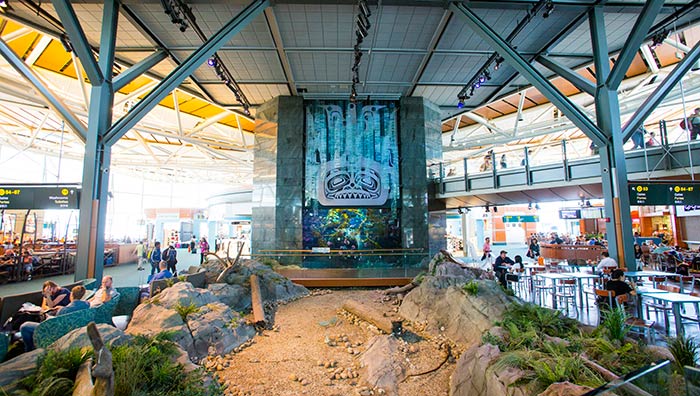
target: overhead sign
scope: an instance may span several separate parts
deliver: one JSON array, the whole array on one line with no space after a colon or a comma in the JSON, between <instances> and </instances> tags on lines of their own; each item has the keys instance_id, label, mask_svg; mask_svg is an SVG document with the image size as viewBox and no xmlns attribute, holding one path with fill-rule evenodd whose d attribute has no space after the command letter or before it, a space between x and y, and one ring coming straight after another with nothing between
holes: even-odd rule
<instances>
[{"instance_id":1,"label":"overhead sign","mask_svg":"<svg viewBox=\"0 0 700 396\"><path fill-rule=\"evenodd\" d=\"M559 215L560 219L580 219L581 217L581 210L577 209L563 209L559 210Z\"/></svg>"},{"instance_id":2,"label":"overhead sign","mask_svg":"<svg viewBox=\"0 0 700 396\"><path fill-rule=\"evenodd\" d=\"M629 183L630 189L630 204L642 206L645 205L700 205L700 183Z\"/></svg>"},{"instance_id":3,"label":"overhead sign","mask_svg":"<svg viewBox=\"0 0 700 396\"><path fill-rule=\"evenodd\" d=\"M501 220L505 223L532 223L539 222L539 216L537 215L504 215Z\"/></svg>"},{"instance_id":4,"label":"overhead sign","mask_svg":"<svg viewBox=\"0 0 700 396\"><path fill-rule=\"evenodd\" d=\"M74 186L42 187L44 186L6 186L0 185L0 209L23 209L27 210L32 209L42 210L69 209L78 209L80 189Z\"/></svg>"}]
</instances>

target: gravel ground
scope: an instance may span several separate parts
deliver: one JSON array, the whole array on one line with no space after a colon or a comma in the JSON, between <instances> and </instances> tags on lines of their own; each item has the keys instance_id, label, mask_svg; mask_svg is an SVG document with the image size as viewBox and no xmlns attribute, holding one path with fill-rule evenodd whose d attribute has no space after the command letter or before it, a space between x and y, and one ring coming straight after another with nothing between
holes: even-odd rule
<instances>
[{"instance_id":1,"label":"gravel ground","mask_svg":"<svg viewBox=\"0 0 700 396\"><path fill-rule=\"evenodd\" d=\"M360 359L368 341L377 334L377 329L348 315L340 309L345 299L353 299L369 305L391 318L397 317L397 302L382 295L381 290L369 289L341 289L337 290L314 290L312 295L279 307L276 313L274 328L257 335L252 342L232 353L218 359L220 381L228 386L227 395L376 395L385 394L384 389L371 389L364 383L365 371L361 368ZM399 386L399 395L411 395L440 396L449 394L449 377L454 369L454 359L446 360L446 354L440 349L439 340L422 337L412 332L417 331L408 325L411 336L405 336L400 342L400 356L404 361L407 377ZM421 374L436 369L428 374Z\"/></svg>"}]
</instances>

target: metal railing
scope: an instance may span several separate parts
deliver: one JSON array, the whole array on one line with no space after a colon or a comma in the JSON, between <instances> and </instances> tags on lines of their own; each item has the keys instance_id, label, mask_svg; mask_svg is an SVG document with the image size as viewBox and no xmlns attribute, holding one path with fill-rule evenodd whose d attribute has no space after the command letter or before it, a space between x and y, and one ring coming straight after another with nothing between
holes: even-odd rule
<instances>
[{"instance_id":1,"label":"metal railing","mask_svg":"<svg viewBox=\"0 0 700 396\"><path fill-rule=\"evenodd\" d=\"M584 394L583 396L594 396L601 395L610 396L614 395L619 396L634 395L657 396L681 395L684 393L671 393L672 382L671 377L672 377L671 362L667 360L639 369Z\"/></svg>"},{"instance_id":2,"label":"metal railing","mask_svg":"<svg viewBox=\"0 0 700 396\"><path fill-rule=\"evenodd\" d=\"M423 249L398 249L346 250L336 250L320 251L304 249L272 250L260 250L251 254L252 258L262 259L266 258L275 260L283 264L297 264L304 268L325 269L413 269L422 267L425 259L429 258L429 254Z\"/></svg>"}]
</instances>

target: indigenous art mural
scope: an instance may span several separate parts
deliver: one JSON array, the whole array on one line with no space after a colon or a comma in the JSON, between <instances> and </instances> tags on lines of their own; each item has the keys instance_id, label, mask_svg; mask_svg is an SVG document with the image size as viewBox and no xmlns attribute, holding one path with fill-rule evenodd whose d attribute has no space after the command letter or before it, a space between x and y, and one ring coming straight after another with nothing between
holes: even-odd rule
<instances>
[{"instance_id":1,"label":"indigenous art mural","mask_svg":"<svg viewBox=\"0 0 700 396\"><path fill-rule=\"evenodd\" d=\"M358 103L346 101L305 101L306 152L304 214L304 248L327 247L334 249L362 250L400 247L399 218L400 204L397 129L398 108L395 101L373 101Z\"/></svg>"}]
</instances>

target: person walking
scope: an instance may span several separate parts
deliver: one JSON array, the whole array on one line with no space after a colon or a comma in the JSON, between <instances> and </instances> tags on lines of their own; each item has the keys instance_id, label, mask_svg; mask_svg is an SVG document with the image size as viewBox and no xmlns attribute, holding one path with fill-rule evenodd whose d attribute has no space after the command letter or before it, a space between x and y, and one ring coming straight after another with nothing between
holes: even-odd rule
<instances>
[{"instance_id":1,"label":"person walking","mask_svg":"<svg viewBox=\"0 0 700 396\"><path fill-rule=\"evenodd\" d=\"M170 243L167 249L163 251L162 258L167 264L167 268L173 275L177 276L176 263L177 265L177 252L174 247L173 243Z\"/></svg>"},{"instance_id":2,"label":"person walking","mask_svg":"<svg viewBox=\"0 0 700 396\"><path fill-rule=\"evenodd\" d=\"M206 258L206 256L209 252L209 245L206 239L206 237L202 237L200 241L200 248L201 252L200 259L200 265L203 263Z\"/></svg>"},{"instance_id":3,"label":"person walking","mask_svg":"<svg viewBox=\"0 0 700 396\"><path fill-rule=\"evenodd\" d=\"M147 252L144 240L141 240L136 247L134 252L137 256L137 270L140 271L145 269L144 265L147 261Z\"/></svg>"},{"instance_id":4,"label":"person walking","mask_svg":"<svg viewBox=\"0 0 700 396\"><path fill-rule=\"evenodd\" d=\"M193 235L189 243L188 250L191 254L197 254L196 241L196 237L197 236Z\"/></svg>"},{"instance_id":5,"label":"person walking","mask_svg":"<svg viewBox=\"0 0 700 396\"><path fill-rule=\"evenodd\" d=\"M700 136L700 108L696 108L693 113L688 119L688 123L687 128L690 133L690 141L694 140Z\"/></svg>"},{"instance_id":6,"label":"person walking","mask_svg":"<svg viewBox=\"0 0 700 396\"><path fill-rule=\"evenodd\" d=\"M152 275L158 272L158 265L162 259L162 255L160 247L161 243L156 240L154 247L151 251L149 255L149 261L151 265L151 275Z\"/></svg>"}]
</instances>

